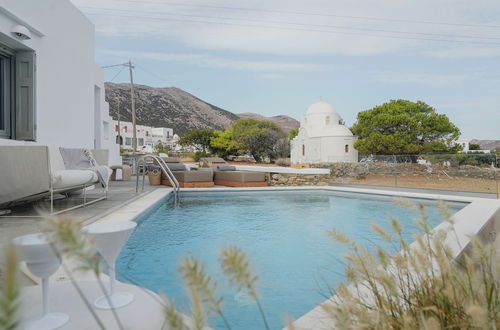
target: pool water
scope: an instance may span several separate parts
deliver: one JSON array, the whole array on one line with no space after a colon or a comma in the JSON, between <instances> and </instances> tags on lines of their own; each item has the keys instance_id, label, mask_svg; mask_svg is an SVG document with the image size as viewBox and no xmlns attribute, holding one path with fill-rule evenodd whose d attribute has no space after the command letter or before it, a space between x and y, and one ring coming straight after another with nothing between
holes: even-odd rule
<instances>
[{"instance_id":1,"label":"pool water","mask_svg":"<svg viewBox=\"0 0 500 330\"><path fill-rule=\"evenodd\" d=\"M249 255L251 267L258 276L258 288L261 302L271 329L282 329L287 317L297 319L331 295L331 289L345 280L344 272L345 264L342 256L346 253L346 249L327 235L327 231L334 228L346 234L359 243L369 246L376 244L389 248L370 228L370 224L375 223L390 231L389 213L403 223L405 237L410 240L418 231L414 221L417 215L414 211L396 204L391 197L321 191L269 192L222 192L186 193L182 195L180 205L174 205L170 200L163 203L138 220L138 225L120 255L117 266L118 273L138 284L155 292L163 294L175 301L180 310L189 314L190 308L183 282L178 271L182 258L191 255L201 260L209 274L217 280L219 293L224 297L223 311L233 329L262 329L263 324L255 304L247 295L235 292L220 269L219 250L235 244ZM441 220L435 201L414 200L427 206L431 226L437 225ZM219 317L211 316L208 321L213 329L223 329L224 325ZM453 213L464 207L463 203L448 204Z\"/></svg>"}]
</instances>

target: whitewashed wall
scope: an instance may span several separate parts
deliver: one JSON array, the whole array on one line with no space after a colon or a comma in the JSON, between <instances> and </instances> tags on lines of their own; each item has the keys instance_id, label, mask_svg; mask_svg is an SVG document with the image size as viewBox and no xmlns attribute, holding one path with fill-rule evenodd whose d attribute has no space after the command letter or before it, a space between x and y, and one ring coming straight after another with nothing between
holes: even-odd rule
<instances>
[{"instance_id":1,"label":"whitewashed wall","mask_svg":"<svg viewBox=\"0 0 500 330\"><path fill-rule=\"evenodd\" d=\"M358 152L354 147L355 137L318 137L308 138L299 136L291 141L291 159L293 164L309 164L329 162L357 162L358 158ZM304 151L306 152L302 156L302 145L305 145ZM345 152L345 145L348 145L348 152Z\"/></svg>"},{"instance_id":2,"label":"whitewashed wall","mask_svg":"<svg viewBox=\"0 0 500 330\"><path fill-rule=\"evenodd\" d=\"M0 0L0 42L15 50L32 50L36 52L36 121L37 127L36 143L53 146L97 148L110 149L110 164L120 163L118 147L115 143L112 124L108 112L108 105L104 100L104 87L102 70L94 63L94 26L82 13L67 0ZM18 23L29 28L32 36L31 40L21 41L14 38L11 34L12 27ZM100 90L100 96L96 102L95 89ZM4 144L10 141L0 140Z\"/></svg>"}]
</instances>

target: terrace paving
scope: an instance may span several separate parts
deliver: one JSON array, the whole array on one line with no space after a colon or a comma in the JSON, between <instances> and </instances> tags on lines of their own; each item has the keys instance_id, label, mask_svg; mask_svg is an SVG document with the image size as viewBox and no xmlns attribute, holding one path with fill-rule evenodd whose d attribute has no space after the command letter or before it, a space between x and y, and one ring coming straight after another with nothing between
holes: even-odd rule
<instances>
[{"instance_id":1,"label":"terrace paving","mask_svg":"<svg viewBox=\"0 0 500 330\"><path fill-rule=\"evenodd\" d=\"M157 187L151 186L146 182L144 186L144 192L139 186L139 192L135 193L136 185L135 177L130 181L111 181L109 186L108 197L107 199L64 213L65 216L71 217L83 224L91 223L101 217L117 209L150 192ZM50 207L50 203L46 200L42 200L35 202L22 204L9 209L13 212L7 216L0 217L0 247L8 243L14 238L23 235L39 232L44 220L39 214ZM54 211L60 210L82 203L81 197L72 197L54 201ZM98 188L87 192L87 197L89 201L102 194L102 189ZM33 285L33 282L23 276L22 283L25 285ZM2 276L3 262L3 256L0 256L0 280Z\"/></svg>"}]
</instances>

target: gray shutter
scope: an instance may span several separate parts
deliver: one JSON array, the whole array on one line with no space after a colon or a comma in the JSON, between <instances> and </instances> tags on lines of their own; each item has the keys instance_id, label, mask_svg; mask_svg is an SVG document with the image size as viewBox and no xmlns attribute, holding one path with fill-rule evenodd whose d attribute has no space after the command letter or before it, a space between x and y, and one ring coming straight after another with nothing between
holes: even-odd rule
<instances>
[{"instance_id":1,"label":"gray shutter","mask_svg":"<svg viewBox=\"0 0 500 330\"><path fill-rule=\"evenodd\" d=\"M16 54L16 101L15 124L15 136L16 140L27 140L36 141L36 128L35 105L35 52L20 52Z\"/></svg>"}]
</instances>

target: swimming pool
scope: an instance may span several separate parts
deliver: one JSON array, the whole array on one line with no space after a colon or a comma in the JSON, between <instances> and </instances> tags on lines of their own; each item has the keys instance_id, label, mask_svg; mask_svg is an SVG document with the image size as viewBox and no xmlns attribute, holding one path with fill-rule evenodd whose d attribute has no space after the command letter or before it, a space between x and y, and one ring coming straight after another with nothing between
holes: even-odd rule
<instances>
[{"instance_id":1,"label":"swimming pool","mask_svg":"<svg viewBox=\"0 0 500 330\"><path fill-rule=\"evenodd\" d=\"M252 267L259 278L258 285L262 304L272 329L283 328L285 317L298 318L332 295L328 288L334 288L344 279L342 255L346 252L345 248L329 238L326 231L334 228L345 233L362 244L388 246L371 231L370 224L375 223L386 229L390 228L388 217L389 213L399 219L405 228L405 235L409 240L418 230L413 221L416 213L394 203L392 197L325 191L276 191L183 193L180 205L176 206L170 201L162 203L137 220L138 226L123 250L118 261L117 270L138 284L155 292L164 294L175 301L182 311L189 313L189 303L178 271L181 259L188 255L195 256L205 265L206 269L219 283L219 292L224 298L224 312L233 329L261 329L262 325L255 305L245 294L238 294L230 288L219 267L218 251L230 245L238 245L249 255ZM424 204L428 209L430 224L435 227L440 221L435 200L414 200ZM209 325L215 329L224 328L220 318L214 317L209 319ZM463 207L466 203L448 203L454 213Z\"/></svg>"}]
</instances>

